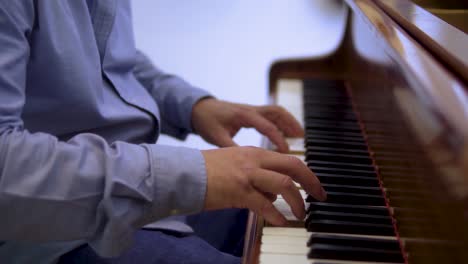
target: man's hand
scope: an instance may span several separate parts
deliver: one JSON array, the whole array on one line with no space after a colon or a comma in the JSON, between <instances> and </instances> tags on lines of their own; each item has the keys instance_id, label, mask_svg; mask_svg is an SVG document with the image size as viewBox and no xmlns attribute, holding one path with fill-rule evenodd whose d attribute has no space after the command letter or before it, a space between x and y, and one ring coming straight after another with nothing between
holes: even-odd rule
<instances>
[{"instance_id":1,"label":"man's hand","mask_svg":"<svg viewBox=\"0 0 468 264\"><path fill-rule=\"evenodd\" d=\"M290 206L295 216L299 219L303 219L305 215L304 202L293 180L301 184L304 190L319 200L326 200L326 194L317 178L302 161L295 157L253 147L234 147L202 151L206 162L207 176L207 188L205 200L205 209L238 208L248 208L261 215L269 222L275 225L283 225L287 222L285 218L272 204L277 194L281 194Z\"/></svg>"},{"instance_id":2,"label":"man's hand","mask_svg":"<svg viewBox=\"0 0 468 264\"><path fill-rule=\"evenodd\" d=\"M287 153L289 147L284 137L302 137L304 132L297 120L288 112L284 109L278 106L253 106L241 104L235 104L211 98L201 100L194 105L192 113L192 125L195 131L205 140L220 147L225 147L238 146L232 139L241 128L254 128L261 133L269 138L277 147L279 152Z\"/></svg>"}]
</instances>

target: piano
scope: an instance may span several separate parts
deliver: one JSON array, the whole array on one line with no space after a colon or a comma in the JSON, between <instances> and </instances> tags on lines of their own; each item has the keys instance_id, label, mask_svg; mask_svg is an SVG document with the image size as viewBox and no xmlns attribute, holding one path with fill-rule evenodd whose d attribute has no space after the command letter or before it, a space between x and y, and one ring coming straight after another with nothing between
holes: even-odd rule
<instances>
[{"instance_id":1,"label":"piano","mask_svg":"<svg viewBox=\"0 0 468 264\"><path fill-rule=\"evenodd\" d=\"M301 190L307 205L307 216L304 221L296 219L280 195L274 204L287 216L288 224L284 227L272 227L260 216L250 213L245 240L243 263L314 263L318 264L347 263L468 263L468 34L468 5L462 1L450 1L368 0L333 1L333 5L346 11L346 24L340 44L331 54L318 58L300 58L279 60L271 66L269 78L271 102L287 109L303 123L306 133L303 139L290 139L291 154L301 158L318 177L328 194L327 202L319 202ZM271 144L265 143L265 147L272 148Z\"/></svg>"}]
</instances>

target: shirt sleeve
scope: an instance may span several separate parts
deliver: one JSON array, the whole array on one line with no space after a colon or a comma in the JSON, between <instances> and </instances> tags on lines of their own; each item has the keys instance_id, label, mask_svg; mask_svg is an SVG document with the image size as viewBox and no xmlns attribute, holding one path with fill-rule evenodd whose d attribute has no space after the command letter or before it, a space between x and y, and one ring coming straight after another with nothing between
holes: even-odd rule
<instances>
[{"instance_id":1,"label":"shirt sleeve","mask_svg":"<svg viewBox=\"0 0 468 264\"><path fill-rule=\"evenodd\" d=\"M180 139L185 139L188 133L192 132L191 116L193 105L203 98L212 97L208 92L189 84L177 76L165 73L152 64L149 58L139 51L136 52L136 65L134 69L134 73L137 79L150 93L156 101L161 113L161 129L162 133L168 134Z\"/></svg>"},{"instance_id":2,"label":"shirt sleeve","mask_svg":"<svg viewBox=\"0 0 468 264\"><path fill-rule=\"evenodd\" d=\"M32 133L25 129L21 117L22 108L25 102L25 86L27 64L30 57L29 38L35 15L33 1L0 1L0 209L2 213L0 219L0 240L43 241L84 240L88 242L103 256L115 256L131 244L134 230L141 226L173 214L187 214L200 211L203 205L206 188L206 170L202 154L198 150L146 144L139 145L120 142L109 144L102 138L93 134L80 134L67 141L60 141L52 135L44 133ZM184 167L174 163L182 160Z\"/></svg>"}]
</instances>

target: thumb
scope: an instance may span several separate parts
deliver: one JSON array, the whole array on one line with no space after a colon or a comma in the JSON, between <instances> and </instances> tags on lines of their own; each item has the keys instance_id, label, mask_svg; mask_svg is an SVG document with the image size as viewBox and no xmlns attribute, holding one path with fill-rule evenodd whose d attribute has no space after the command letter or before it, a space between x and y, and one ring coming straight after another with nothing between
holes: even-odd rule
<instances>
[{"instance_id":1,"label":"thumb","mask_svg":"<svg viewBox=\"0 0 468 264\"><path fill-rule=\"evenodd\" d=\"M233 147L238 146L233 140L227 130L220 130L216 135L214 139L214 143L219 147Z\"/></svg>"}]
</instances>

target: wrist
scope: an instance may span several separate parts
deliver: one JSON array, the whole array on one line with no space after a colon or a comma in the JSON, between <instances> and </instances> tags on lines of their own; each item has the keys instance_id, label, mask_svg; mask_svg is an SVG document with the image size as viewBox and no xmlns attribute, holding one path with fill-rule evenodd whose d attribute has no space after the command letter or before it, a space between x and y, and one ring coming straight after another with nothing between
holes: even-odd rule
<instances>
[{"instance_id":1,"label":"wrist","mask_svg":"<svg viewBox=\"0 0 468 264\"><path fill-rule=\"evenodd\" d=\"M211 102L218 100L212 96L207 96L200 98L198 101L193 104L191 115L191 128L194 133L198 134L200 130L199 129L198 124L201 122L197 122L206 114L205 108L206 110L206 105L210 103Z\"/></svg>"}]
</instances>

